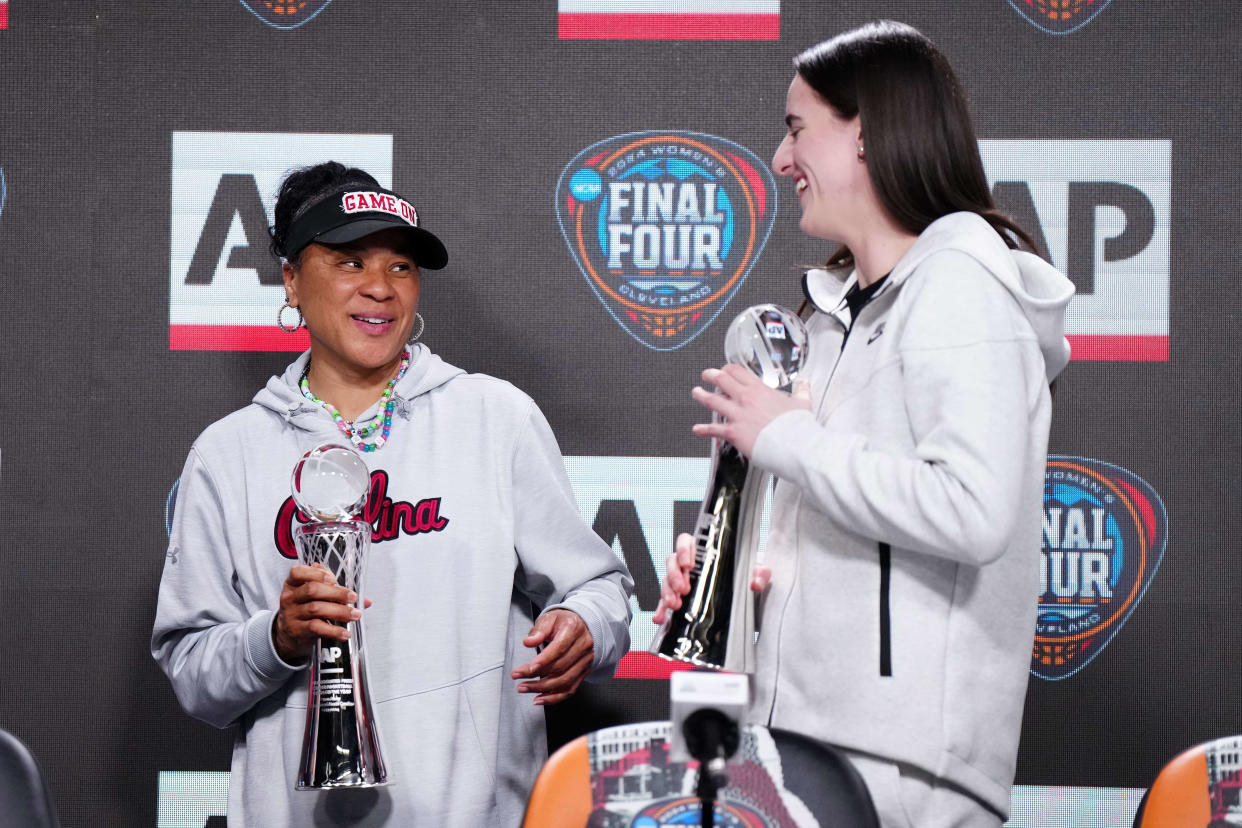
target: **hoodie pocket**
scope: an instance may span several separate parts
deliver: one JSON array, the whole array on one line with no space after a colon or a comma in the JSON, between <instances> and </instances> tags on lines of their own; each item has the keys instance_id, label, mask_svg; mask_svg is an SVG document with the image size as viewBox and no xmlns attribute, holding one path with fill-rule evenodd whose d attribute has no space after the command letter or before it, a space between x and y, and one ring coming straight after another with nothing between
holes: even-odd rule
<instances>
[{"instance_id":1,"label":"hoodie pocket","mask_svg":"<svg viewBox=\"0 0 1242 828\"><path fill-rule=\"evenodd\" d=\"M882 677L892 677L891 621L890 604L891 562L891 548L889 544L881 542L878 547L879 559L879 605L878 610L879 632L879 672Z\"/></svg>"}]
</instances>

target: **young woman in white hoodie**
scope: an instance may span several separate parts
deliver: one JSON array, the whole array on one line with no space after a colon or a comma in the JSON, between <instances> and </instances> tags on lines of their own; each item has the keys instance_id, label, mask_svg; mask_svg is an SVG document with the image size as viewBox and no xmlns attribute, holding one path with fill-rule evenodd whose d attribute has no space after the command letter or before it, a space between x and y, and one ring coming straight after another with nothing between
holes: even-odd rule
<instances>
[{"instance_id":1,"label":"young woman in white hoodie","mask_svg":"<svg viewBox=\"0 0 1242 828\"><path fill-rule=\"evenodd\" d=\"M1062 320L1073 289L1069 281L1033 253L1031 238L994 208L962 89L948 63L929 40L909 26L885 21L848 32L798 54L786 104L786 132L772 166L796 185L804 233L841 243L824 268L805 275L810 343L809 389L789 397L769 389L740 365L706 370L693 396L722 420L693 427L696 435L726 440L777 477L764 567L751 586L769 591L763 603L751 717L759 723L807 734L845 750L867 781L884 828L997 828L1008 814L1035 621L1038 588L1043 481L1051 412L1050 383L1070 358ZM684 535L670 561L657 622L686 595L694 546Z\"/></svg>"}]
</instances>

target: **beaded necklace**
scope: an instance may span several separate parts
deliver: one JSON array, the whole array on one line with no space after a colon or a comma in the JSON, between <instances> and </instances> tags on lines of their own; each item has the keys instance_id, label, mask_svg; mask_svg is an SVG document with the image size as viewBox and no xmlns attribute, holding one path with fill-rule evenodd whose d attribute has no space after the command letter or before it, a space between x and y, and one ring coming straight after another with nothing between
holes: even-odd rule
<instances>
[{"instance_id":1,"label":"beaded necklace","mask_svg":"<svg viewBox=\"0 0 1242 828\"><path fill-rule=\"evenodd\" d=\"M352 421L347 421L333 405L316 397L309 389L308 375L310 364L309 360L299 382L300 389L304 397L323 408L328 412L339 429L360 452L374 452L385 444L389 436L396 403L394 395L395 385L402 379L410 364L411 354L408 346L404 351L398 372L394 378L389 381L381 395L379 402L383 409L383 418L374 420L367 426L355 427ZM372 443L364 441L377 431L381 431Z\"/></svg>"}]
</instances>

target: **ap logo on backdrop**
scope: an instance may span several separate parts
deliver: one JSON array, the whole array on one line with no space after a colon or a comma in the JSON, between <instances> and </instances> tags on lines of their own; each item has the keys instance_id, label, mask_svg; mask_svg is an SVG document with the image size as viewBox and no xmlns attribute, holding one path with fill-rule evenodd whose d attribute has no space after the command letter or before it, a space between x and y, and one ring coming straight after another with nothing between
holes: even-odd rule
<instances>
[{"instance_id":1,"label":"ap logo on backdrop","mask_svg":"<svg viewBox=\"0 0 1242 828\"><path fill-rule=\"evenodd\" d=\"M1112 0L1008 0L1010 5L1032 24L1046 32L1053 34L1067 34L1075 31L1090 23Z\"/></svg>"},{"instance_id":2,"label":"ap logo on backdrop","mask_svg":"<svg viewBox=\"0 0 1242 828\"><path fill-rule=\"evenodd\" d=\"M726 139L690 132L642 132L608 138L581 151L563 170L557 185L555 202L559 226L580 270L602 304L624 330L647 347L663 351L685 346L713 321L745 279L765 245L776 215L776 185L764 162L748 150Z\"/></svg>"},{"instance_id":3,"label":"ap logo on backdrop","mask_svg":"<svg viewBox=\"0 0 1242 828\"><path fill-rule=\"evenodd\" d=\"M332 159L370 172L386 189L392 185L392 136L386 135L177 132L172 134L172 174L169 317L171 350L302 351L309 345L305 329L289 335L275 326L276 314L285 299L279 264L267 248L276 190L282 177L291 169Z\"/></svg>"},{"instance_id":4,"label":"ap logo on backdrop","mask_svg":"<svg viewBox=\"0 0 1242 828\"><path fill-rule=\"evenodd\" d=\"M1030 232L1055 265L1075 283L1076 293L1067 310L1066 329L1076 360L1138 361L1169 361L1170 234L1171 146L1169 140L981 140L978 145L997 205Z\"/></svg>"},{"instance_id":5,"label":"ap logo on backdrop","mask_svg":"<svg viewBox=\"0 0 1242 828\"><path fill-rule=\"evenodd\" d=\"M1065 679L1083 668L1104 649L1139 604L1161 563L1167 543L1167 515L1161 498L1151 486L1128 470L1098 460L1050 455L1045 474L1040 594L1031 672L1043 680Z\"/></svg>"},{"instance_id":6,"label":"ap logo on backdrop","mask_svg":"<svg viewBox=\"0 0 1242 828\"><path fill-rule=\"evenodd\" d=\"M329 5L332 0L240 0L242 5L269 26L280 29L293 29L305 24L315 17Z\"/></svg>"}]
</instances>

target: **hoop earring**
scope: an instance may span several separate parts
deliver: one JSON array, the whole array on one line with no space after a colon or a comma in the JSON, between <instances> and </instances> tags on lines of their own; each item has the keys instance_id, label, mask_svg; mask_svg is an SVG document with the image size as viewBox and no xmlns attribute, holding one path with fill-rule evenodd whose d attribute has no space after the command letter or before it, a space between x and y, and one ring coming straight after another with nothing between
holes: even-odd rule
<instances>
[{"instance_id":1,"label":"hoop earring","mask_svg":"<svg viewBox=\"0 0 1242 828\"><path fill-rule=\"evenodd\" d=\"M413 344L420 338L424 331L425 327L425 321L421 314L417 312L416 313L417 332L412 332L407 341L407 344Z\"/></svg>"},{"instance_id":2,"label":"hoop earring","mask_svg":"<svg viewBox=\"0 0 1242 828\"><path fill-rule=\"evenodd\" d=\"M280 329L288 333L294 333L302 327L304 323L304 318L302 313L298 307L291 306L287 299L278 310L277 319L277 324ZM291 327L286 325L283 320L283 314L286 309L292 309L298 312L298 319L296 324Z\"/></svg>"}]
</instances>

